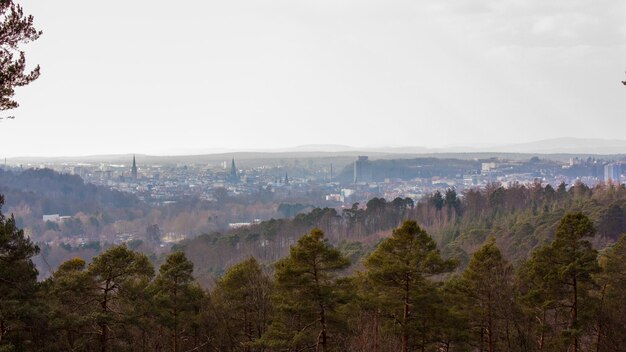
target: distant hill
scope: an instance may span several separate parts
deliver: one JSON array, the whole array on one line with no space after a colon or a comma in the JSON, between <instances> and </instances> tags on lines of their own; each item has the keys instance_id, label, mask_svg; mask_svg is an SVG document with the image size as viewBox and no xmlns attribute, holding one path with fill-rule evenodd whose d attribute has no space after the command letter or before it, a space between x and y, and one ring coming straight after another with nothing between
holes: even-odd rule
<instances>
[{"instance_id":1,"label":"distant hill","mask_svg":"<svg viewBox=\"0 0 626 352\"><path fill-rule=\"evenodd\" d=\"M72 215L78 212L93 213L106 209L137 209L145 206L137 197L131 194L109 189L110 188L85 183L80 177L75 175L61 174L49 169L28 169L23 171L12 171L0 170L0 193L5 195L7 209L8 208L24 205L29 207L31 216L38 219L44 214L51 214Z\"/></svg>"},{"instance_id":2,"label":"distant hill","mask_svg":"<svg viewBox=\"0 0 626 352\"><path fill-rule=\"evenodd\" d=\"M215 163L235 158L243 167L255 166L261 161L268 163L299 159L325 159L341 166L348 165L357 155L367 155L372 159L396 159L426 157L472 159L502 158L512 160L523 160L539 153L548 159L565 161L574 156L583 157L592 156L613 158L626 156L626 140L577 138L557 138L531 142L496 146L458 146L435 148L415 146L354 147L345 145L327 144L315 144L284 148L232 151L199 149L195 151L186 151L188 154L166 155L153 155L137 154L138 163L167 164ZM69 157L17 157L8 159L10 164L37 165L43 163L109 163L130 164L133 154L77 156Z\"/></svg>"},{"instance_id":3,"label":"distant hill","mask_svg":"<svg viewBox=\"0 0 626 352\"><path fill-rule=\"evenodd\" d=\"M411 146L403 147L368 148L364 150L382 153L413 154L463 153L505 153L528 154L572 154L595 155L607 155L626 154L626 140L582 138L575 138L567 137L542 140L524 143L499 145L495 146L459 146L436 148L428 148Z\"/></svg>"},{"instance_id":4,"label":"distant hill","mask_svg":"<svg viewBox=\"0 0 626 352\"><path fill-rule=\"evenodd\" d=\"M517 153L531 153L554 154L558 153L581 154L626 154L626 140L593 139L577 138L556 138L527 143L508 145L490 148L493 151L497 151Z\"/></svg>"}]
</instances>

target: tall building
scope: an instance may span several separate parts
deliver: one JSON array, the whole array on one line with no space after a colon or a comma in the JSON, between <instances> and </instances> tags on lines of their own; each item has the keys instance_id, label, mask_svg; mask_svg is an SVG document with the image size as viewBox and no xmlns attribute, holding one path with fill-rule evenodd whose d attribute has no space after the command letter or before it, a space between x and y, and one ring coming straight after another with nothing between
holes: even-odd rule
<instances>
[{"instance_id":1,"label":"tall building","mask_svg":"<svg viewBox=\"0 0 626 352\"><path fill-rule=\"evenodd\" d=\"M236 183L238 183L240 180L235 164L234 157L231 162L231 168L229 178L229 182Z\"/></svg>"},{"instance_id":2,"label":"tall building","mask_svg":"<svg viewBox=\"0 0 626 352\"><path fill-rule=\"evenodd\" d=\"M620 177L622 173L623 164L621 163L609 163L604 166L604 179L605 183L610 181L619 183L620 181Z\"/></svg>"},{"instance_id":3,"label":"tall building","mask_svg":"<svg viewBox=\"0 0 626 352\"><path fill-rule=\"evenodd\" d=\"M135 155L133 155L133 160L131 170L131 176L133 180L137 180L137 169Z\"/></svg>"},{"instance_id":4,"label":"tall building","mask_svg":"<svg viewBox=\"0 0 626 352\"><path fill-rule=\"evenodd\" d=\"M354 164L354 183L363 183L372 182L372 169L371 164L367 156L358 156L358 158Z\"/></svg>"}]
</instances>

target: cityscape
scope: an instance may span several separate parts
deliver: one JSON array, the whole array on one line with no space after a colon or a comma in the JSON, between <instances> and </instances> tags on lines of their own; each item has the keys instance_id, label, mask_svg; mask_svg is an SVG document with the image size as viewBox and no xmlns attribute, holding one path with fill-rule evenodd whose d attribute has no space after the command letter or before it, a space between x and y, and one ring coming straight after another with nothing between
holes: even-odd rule
<instances>
[{"instance_id":1,"label":"cityscape","mask_svg":"<svg viewBox=\"0 0 626 352\"><path fill-rule=\"evenodd\" d=\"M111 163L62 163L38 164L35 168L49 168L58 172L79 176L86 182L137 195L140 199L153 205L169 204L186 197L195 197L208 201L217 201L220 193L233 197L259 197L270 192L272 199L286 202L298 200L319 206L331 206L336 207L366 201L374 197L381 197L391 201L397 197L408 197L417 201L426 195L452 188L461 194L465 189L482 188L495 182L505 187L516 184L528 186L537 183L557 187L561 182L570 186L579 181L592 187L601 182L620 184L626 182L626 161L599 157L572 157L567 161L541 160L536 156L524 161L493 158L486 160L475 158L467 162L467 166L450 171L446 169L428 178L405 175L401 177L374 177L373 169L377 165L366 156L359 156L351 163L333 167L332 163L325 167L309 167L298 165L298 160L277 165L271 161L254 167L238 167L235 158L212 164L202 164L194 163L174 165L146 164L134 156L127 164ZM423 160L425 167L429 160Z\"/></svg>"},{"instance_id":2,"label":"cityscape","mask_svg":"<svg viewBox=\"0 0 626 352\"><path fill-rule=\"evenodd\" d=\"M571 188L578 182L594 187L599 184L624 184L626 180L626 161L604 157L561 157L562 161L544 159L534 156L512 160L501 158L479 158L453 159L454 162L430 158L372 159L364 155L336 157L335 163L324 164L311 157L257 160L238 163L234 157L220 161L218 156L212 163L189 162L184 164L168 162L157 164L143 162L141 156L132 155L127 163L115 162L52 162L35 165L5 165L6 169L18 172L26 168L49 169L62 174L79 176L82 182L133 195L146 206L160 208L176 207L177 203L207 204L211 207L218 208L227 203L239 203L244 207L252 207L256 204L264 204L263 210L222 215L221 221L217 221L210 227L194 227L184 231L169 229L163 232L160 245L164 250L185 239L192 238L208 231L226 231L276 218L290 217L315 208L333 208L340 212L357 204L364 208L370 199L382 198L390 202L397 198L408 198L415 202L422 201L435 193L453 190L461 197L467 190L479 190L495 185L505 188L523 186L530 189L537 184L557 188L561 183ZM84 233L71 232L71 235L44 236L47 221L63 223L77 215L53 212L41 215L40 222L33 219L39 225L26 227L35 238L46 238L49 245L85 246L89 243L126 243L142 238L146 224L130 225L107 232L83 227ZM396 173L389 171L389 162L408 167Z\"/></svg>"},{"instance_id":3,"label":"cityscape","mask_svg":"<svg viewBox=\"0 0 626 352\"><path fill-rule=\"evenodd\" d=\"M626 1L466 0L309 1L305 0L167 1L0 1L0 352L615 352L626 351L626 80Z\"/></svg>"}]
</instances>

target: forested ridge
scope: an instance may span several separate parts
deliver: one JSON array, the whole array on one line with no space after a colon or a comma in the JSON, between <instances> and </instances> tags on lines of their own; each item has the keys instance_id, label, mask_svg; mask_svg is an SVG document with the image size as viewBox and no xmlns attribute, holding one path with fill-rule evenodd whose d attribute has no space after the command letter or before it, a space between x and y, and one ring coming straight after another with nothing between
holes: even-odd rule
<instances>
[{"instance_id":1,"label":"forested ridge","mask_svg":"<svg viewBox=\"0 0 626 352\"><path fill-rule=\"evenodd\" d=\"M84 182L79 176L59 173L49 169L27 169L20 172L10 171L0 169L0 193L5 196L7 208L20 215L17 220L21 227L29 227L33 234L40 236L48 229L41 219L44 214L57 214L71 216L81 214L88 219L84 225L74 219L68 224L66 233L73 235L82 233L87 225L95 225L101 227L118 219L132 219L145 216L149 208L134 195Z\"/></svg>"},{"instance_id":2,"label":"forested ridge","mask_svg":"<svg viewBox=\"0 0 626 352\"><path fill-rule=\"evenodd\" d=\"M623 217L623 187L604 186L592 189L579 184L566 191L564 187L552 191L538 185L542 196L538 200L526 199L520 209L513 194L532 194L528 188L505 189L497 187L459 198L450 193L434 195L425 202L411 205L407 200L397 200L408 212L393 220L399 222L390 235L379 237L371 249L355 256L353 247L340 242L337 247L327 237L323 226L302 234L289 247L285 256L266 265L251 256L230 266L207 291L193 278L194 266L183 251L173 251L156 270L146 256L123 246L111 247L88 263L79 258L65 261L49 279L39 283L31 259L39 250L17 226L14 218L0 215L0 350L17 351L491 351L623 351L626 344L624 329L626 325L626 237L612 234ZM518 217L536 229L525 231L525 236L535 235L544 216L553 217L563 212L526 255L509 261L497 241L520 236L514 229L497 226ZM466 222L476 227L492 225L486 236L466 260L450 250L444 255L442 244L464 243ZM358 229L359 220L343 229L366 237L384 227L382 215ZM306 221L330 212L321 210L295 217L304 226L319 226L321 220ZM435 217L423 227L405 217L426 215L432 210ZM440 234L461 232L458 236L434 238L428 229L434 229ZM597 250L601 228L608 246ZM381 214L392 204L379 200ZM367 211L354 206L350 211ZM227 245L237 247L237 240Z\"/></svg>"},{"instance_id":3,"label":"forested ridge","mask_svg":"<svg viewBox=\"0 0 626 352\"><path fill-rule=\"evenodd\" d=\"M381 239L389 236L392 230L407 220L414 220L432 236L445 257L456 257L462 269L467 265L470 257L488 238L494 237L505 258L517 265L529 256L534 248L549 243L554 237L558 222L566 213L581 212L588 216L594 224L597 234L592 241L597 248L602 248L626 232L626 189L623 185L601 184L591 188L579 182L569 187L563 183L555 188L537 183L530 185L515 184L505 188L497 184L490 185L484 189L472 189L459 194L453 189L435 193L417 203L408 198L397 198L391 201L380 198L373 198L365 204L356 204L340 210L332 208L317 208L305 213L297 214L293 219L274 219L224 233L215 232L182 242L177 248L183 250L197 266L196 274L203 278L203 284L209 282L211 277L220 276L225 269L251 256L266 264L270 264L288 255L290 246L294 244L302 234L310 232L314 228L322 229L327 239L351 257L353 263L359 264L364 255L372 251Z\"/></svg>"}]
</instances>

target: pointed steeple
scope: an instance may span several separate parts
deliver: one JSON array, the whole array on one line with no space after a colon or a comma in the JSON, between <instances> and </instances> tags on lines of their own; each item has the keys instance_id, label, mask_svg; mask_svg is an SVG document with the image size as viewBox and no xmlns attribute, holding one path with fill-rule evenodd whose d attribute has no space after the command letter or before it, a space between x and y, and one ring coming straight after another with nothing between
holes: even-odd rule
<instances>
[{"instance_id":1,"label":"pointed steeple","mask_svg":"<svg viewBox=\"0 0 626 352\"><path fill-rule=\"evenodd\" d=\"M232 182L239 182L239 178L237 170L235 164L234 158L233 156L231 163L231 167L229 179Z\"/></svg>"},{"instance_id":2,"label":"pointed steeple","mask_svg":"<svg viewBox=\"0 0 626 352\"><path fill-rule=\"evenodd\" d=\"M284 182L285 185L289 184L289 179L286 171L285 175Z\"/></svg>"},{"instance_id":3,"label":"pointed steeple","mask_svg":"<svg viewBox=\"0 0 626 352\"><path fill-rule=\"evenodd\" d=\"M133 156L133 160L131 170L131 175L133 180L136 180L137 178L137 172L136 159L134 154Z\"/></svg>"}]
</instances>

